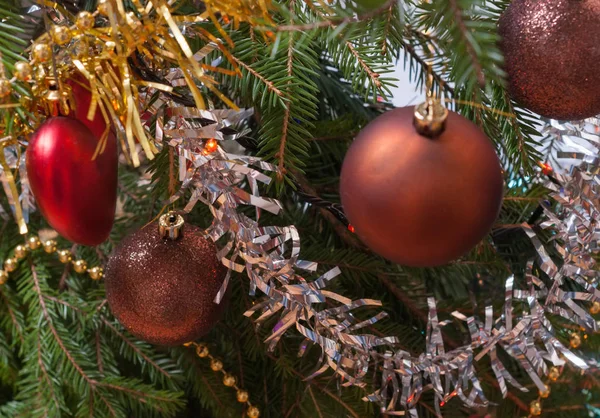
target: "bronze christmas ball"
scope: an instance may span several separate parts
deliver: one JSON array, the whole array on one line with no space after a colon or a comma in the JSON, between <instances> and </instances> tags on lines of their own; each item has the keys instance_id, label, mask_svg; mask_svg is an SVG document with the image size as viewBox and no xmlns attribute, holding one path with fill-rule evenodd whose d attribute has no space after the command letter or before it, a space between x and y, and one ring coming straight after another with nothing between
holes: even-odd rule
<instances>
[{"instance_id":1,"label":"bronze christmas ball","mask_svg":"<svg viewBox=\"0 0 600 418\"><path fill-rule=\"evenodd\" d=\"M545 117L563 120L578 120L600 114L600 72L597 68L597 64L600 60L600 0L514 0L505 11L499 22L499 31L502 39L501 47L505 57L505 69L508 75L509 91L514 100L523 106Z\"/></svg>"},{"instance_id":2,"label":"bronze christmas ball","mask_svg":"<svg viewBox=\"0 0 600 418\"><path fill-rule=\"evenodd\" d=\"M204 237L201 229L186 223L178 239L161 238L156 222L126 237L114 251L109 260L105 275L105 283L108 302L113 313L123 326L135 336L150 343L169 346L179 345L196 339L207 333L219 319L223 310L224 300L218 305L213 301L223 282L227 270L217 258L215 244Z\"/></svg>"},{"instance_id":3,"label":"bronze christmas ball","mask_svg":"<svg viewBox=\"0 0 600 418\"><path fill-rule=\"evenodd\" d=\"M341 198L346 215L358 235L369 248L386 258L403 265L420 267L443 265L469 251L489 232L498 214L503 194L503 179L500 164L492 143L478 127L455 112L448 112L445 129L439 136L432 138L420 135L413 124L414 107L404 107L387 112L366 126L352 144L344 160L340 183Z\"/></svg>"}]
</instances>

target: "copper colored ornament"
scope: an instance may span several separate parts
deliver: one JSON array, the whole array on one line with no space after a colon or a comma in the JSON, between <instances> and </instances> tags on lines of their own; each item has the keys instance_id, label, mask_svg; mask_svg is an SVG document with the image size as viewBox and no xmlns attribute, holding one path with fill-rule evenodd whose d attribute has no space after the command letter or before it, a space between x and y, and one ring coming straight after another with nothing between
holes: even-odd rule
<instances>
[{"instance_id":1,"label":"copper colored ornament","mask_svg":"<svg viewBox=\"0 0 600 418\"><path fill-rule=\"evenodd\" d=\"M501 46L505 56L505 68L508 74L510 95L518 102L525 107L545 117L563 120L583 119L600 113L600 73L597 68L600 57L600 0L513 0L499 21L499 31L502 38Z\"/></svg>"},{"instance_id":2,"label":"copper colored ornament","mask_svg":"<svg viewBox=\"0 0 600 418\"><path fill-rule=\"evenodd\" d=\"M108 302L113 313L123 326L138 338L154 344L173 346L195 340L208 332L220 318L224 303L217 304L213 301L223 282L227 270L217 258L215 244L205 238L201 229L186 223L179 238L172 239L160 234L158 225L154 223L134 233L123 240L110 257L105 274L105 283Z\"/></svg>"},{"instance_id":3,"label":"copper colored ornament","mask_svg":"<svg viewBox=\"0 0 600 418\"><path fill-rule=\"evenodd\" d=\"M64 117L53 117L42 124L32 136L27 151L27 172L31 187L41 212L52 227L65 238L80 244L92 246L98 245L108 238L114 221L117 193L117 177L118 159L117 144L114 137L108 139L104 151L93 159L98 143L98 137L80 121Z\"/></svg>"},{"instance_id":4,"label":"copper colored ornament","mask_svg":"<svg viewBox=\"0 0 600 418\"><path fill-rule=\"evenodd\" d=\"M503 194L503 180L499 161L491 142L478 127L457 113L440 110L440 120L445 119L445 124L431 124L436 130L431 137L420 135L414 123L424 128L424 120L415 120L415 107L405 107L390 111L379 117L362 130L350 148L345 158L341 176L340 192L344 210L359 237L375 252L395 262L410 266L435 266L445 264L469 251L488 233L498 214Z\"/></svg>"}]
</instances>

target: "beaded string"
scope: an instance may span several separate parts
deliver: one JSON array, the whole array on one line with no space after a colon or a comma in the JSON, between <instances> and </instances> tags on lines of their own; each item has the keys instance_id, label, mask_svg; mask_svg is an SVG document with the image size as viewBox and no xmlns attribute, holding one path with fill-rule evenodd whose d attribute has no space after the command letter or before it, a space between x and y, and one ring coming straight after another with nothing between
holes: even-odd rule
<instances>
[{"instance_id":1,"label":"beaded string","mask_svg":"<svg viewBox=\"0 0 600 418\"><path fill-rule=\"evenodd\" d=\"M76 273L83 274L87 273L92 280L100 280L104 274L103 268L99 266L88 268L87 262L82 259L73 260L73 255L70 249L58 249L56 240L47 240L43 242L36 236L32 236L27 239L26 244L17 245L13 251L13 256L6 259L2 265L3 269L0 270L0 285L5 284L9 278L9 274L15 271L18 267L21 260L25 258L30 251L35 251L41 248L48 254L56 253L60 262L64 264L72 263L73 269Z\"/></svg>"},{"instance_id":2,"label":"beaded string","mask_svg":"<svg viewBox=\"0 0 600 418\"><path fill-rule=\"evenodd\" d=\"M528 418L536 417L542 415L542 405L543 399L549 398L550 392L550 383L556 382L560 376L562 371L560 368L554 366L549 369L547 377L547 381L545 385L545 390L540 390L538 394L538 398L532 401L529 406L529 414Z\"/></svg>"},{"instance_id":3,"label":"beaded string","mask_svg":"<svg viewBox=\"0 0 600 418\"><path fill-rule=\"evenodd\" d=\"M73 269L76 273L83 274L87 273L92 280L100 280L104 274L103 268L99 266L88 268L87 262L82 259L73 259L72 251L68 249L58 249L58 243L54 240L47 240L42 242L37 236L32 236L27 239L25 244L17 245L12 252L14 254L5 260L2 264L3 269L0 269L0 285L5 284L9 278L9 273L16 271L19 266L20 261L27 257L29 252L43 249L45 253L50 254L56 253L60 262L64 264L72 263ZM223 374L223 384L236 390L236 397L238 402L247 404L247 409L246 414L248 418L259 418L260 414L260 410L249 402L249 392L238 387L236 377L224 370L222 362L210 354L208 348L205 344L201 343L190 342L183 345L187 347L193 346L199 358L210 358L210 366L212 370Z\"/></svg>"},{"instance_id":4,"label":"beaded string","mask_svg":"<svg viewBox=\"0 0 600 418\"><path fill-rule=\"evenodd\" d=\"M223 369L223 363L218 359L212 356L209 351L207 345L203 343L190 342L183 345L186 347L194 346L198 357L210 359L210 367L215 372L221 372L223 375L223 384L236 390L236 397L238 402L247 404L247 409L246 414L248 418L258 418L260 415L260 410L249 402L249 392L238 387L237 384L236 377L224 370Z\"/></svg>"}]
</instances>

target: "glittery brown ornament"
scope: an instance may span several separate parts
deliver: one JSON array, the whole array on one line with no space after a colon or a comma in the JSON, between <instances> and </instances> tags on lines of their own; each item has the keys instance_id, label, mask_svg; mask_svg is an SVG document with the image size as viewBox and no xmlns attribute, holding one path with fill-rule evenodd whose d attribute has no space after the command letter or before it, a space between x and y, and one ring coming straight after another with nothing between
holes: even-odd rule
<instances>
[{"instance_id":1,"label":"glittery brown ornament","mask_svg":"<svg viewBox=\"0 0 600 418\"><path fill-rule=\"evenodd\" d=\"M499 22L499 31L502 38L501 46L505 56L505 68L508 75L510 95L521 105L545 117L563 120L578 120L600 114L600 71L596 68L600 58L600 0L514 0L506 10Z\"/></svg>"},{"instance_id":2,"label":"glittery brown ornament","mask_svg":"<svg viewBox=\"0 0 600 418\"><path fill-rule=\"evenodd\" d=\"M418 131L419 120L415 121L415 107L404 107L387 112L369 124L356 138L345 158L341 175L340 191L344 210L357 235L375 252L395 262L410 266L435 266L445 264L472 249L489 231L498 214L503 194L503 179L499 162L492 143L478 127L455 112L447 112L444 131L431 137L420 134L430 128L425 124ZM431 125L439 132L441 125Z\"/></svg>"},{"instance_id":3,"label":"glittery brown ornament","mask_svg":"<svg viewBox=\"0 0 600 418\"><path fill-rule=\"evenodd\" d=\"M218 259L214 243L205 238L200 228L187 224L181 229L169 228L169 216L175 226L184 220L178 215L165 215L160 220L161 230L155 222L125 238L112 254L106 268L105 283L108 302L114 315L133 335L150 343L162 345L177 345L194 340L207 333L220 318L224 303L217 304L213 301L224 280L226 269Z\"/></svg>"}]
</instances>

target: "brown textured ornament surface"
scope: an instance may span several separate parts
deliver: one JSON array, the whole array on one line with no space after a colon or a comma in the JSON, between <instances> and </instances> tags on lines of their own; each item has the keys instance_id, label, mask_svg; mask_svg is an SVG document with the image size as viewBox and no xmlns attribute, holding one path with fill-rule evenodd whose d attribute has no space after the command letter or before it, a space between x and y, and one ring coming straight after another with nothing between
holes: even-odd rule
<instances>
[{"instance_id":1,"label":"brown textured ornament surface","mask_svg":"<svg viewBox=\"0 0 600 418\"><path fill-rule=\"evenodd\" d=\"M404 107L387 112L365 127L355 140L345 158L341 175L340 192L345 213L361 239L375 252L397 263L412 266L435 266L445 264L469 251L488 233L496 218L502 201L503 183L500 164L492 143L477 126L455 112L449 112L445 131L437 138L431 139L417 133L413 125L414 107Z\"/></svg>"},{"instance_id":2,"label":"brown textured ornament surface","mask_svg":"<svg viewBox=\"0 0 600 418\"><path fill-rule=\"evenodd\" d=\"M501 46L505 56L505 68L508 74L510 94L518 103L545 117L563 120L578 120L600 114L600 72L597 68L597 64L600 60L600 0L514 0L499 20L499 29L502 40Z\"/></svg>"},{"instance_id":3,"label":"brown textured ornament surface","mask_svg":"<svg viewBox=\"0 0 600 418\"><path fill-rule=\"evenodd\" d=\"M217 259L215 244L203 237L201 228L186 224L181 238L177 240L162 239L159 234L157 224L153 223L125 238L112 254L108 263L105 276L105 283L108 302L114 315L133 335L150 343L162 345L177 345L194 340L207 333L220 318L224 303L215 304L213 300L224 280L226 269Z\"/></svg>"}]
</instances>

